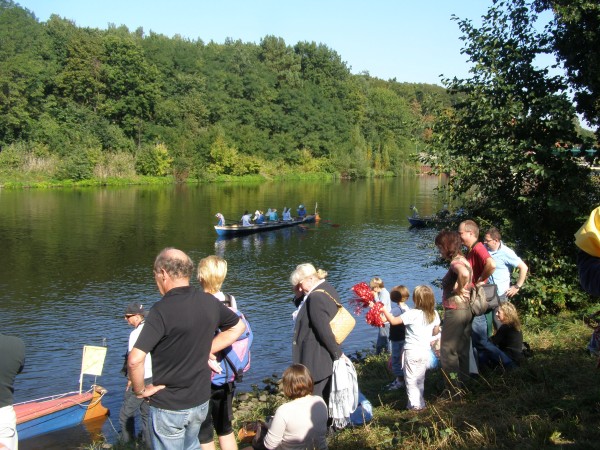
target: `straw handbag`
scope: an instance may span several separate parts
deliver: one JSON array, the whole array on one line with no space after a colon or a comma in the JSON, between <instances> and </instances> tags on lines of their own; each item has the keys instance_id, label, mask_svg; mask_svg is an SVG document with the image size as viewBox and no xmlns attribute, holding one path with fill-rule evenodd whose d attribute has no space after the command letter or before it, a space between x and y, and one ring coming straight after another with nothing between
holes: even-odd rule
<instances>
[{"instance_id":1,"label":"straw handbag","mask_svg":"<svg viewBox=\"0 0 600 450\"><path fill-rule=\"evenodd\" d=\"M346 308L345 308L327 292L321 289L313 292L323 292L335 302L338 308L338 311L334 317L330 322L330 325L337 344L341 344L354 328L356 321Z\"/></svg>"}]
</instances>

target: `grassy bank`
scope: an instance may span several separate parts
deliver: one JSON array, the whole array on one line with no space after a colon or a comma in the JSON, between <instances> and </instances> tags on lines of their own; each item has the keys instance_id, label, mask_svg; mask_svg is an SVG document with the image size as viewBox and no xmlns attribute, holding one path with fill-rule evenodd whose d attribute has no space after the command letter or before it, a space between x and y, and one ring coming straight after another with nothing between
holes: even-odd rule
<instances>
[{"instance_id":1,"label":"grassy bank","mask_svg":"<svg viewBox=\"0 0 600 450\"><path fill-rule=\"evenodd\" d=\"M167 185L177 183L182 183L192 185L206 183L262 183L268 181L319 181L336 179L336 175L327 173L288 173L288 174L271 177L267 177L260 175L235 176L231 175L214 175L204 179L188 178L184 181L178 181L172 176L158 177L137 175L132 177L116 178L94 178L82 180L55 180L42 178L13 176L9 177L0 177L0 189L36 189L59 188L89 187L150 185Z\"/></svg>"},{"instance_id":2,"label":"grassy bank","mask_svg":"<svg viewBox=\"0 0 600 450\"><path fill-rule=\"evenodd\" d=\"M357 355L360 362L356 364L360 388L374 406L374 420L366 426L346 429L329 438L329 448L334 450L383 449L409 448L413 449L496 448L515 448L524 449L557 448L582 449L597 448L600 437L600 369L596 369L596 359L589 356L585 349L592 331L583 321L584 313L569 313L561 316L524 320L524 338L531 346L535 356L526 360L522 367L509 373L489 372L472 381L464 398L454 401L437 399L443 388L442 374L440 370L428 372L425 390L427 409L421 412L406 411L406 394L405 390L387 391L383 388L392 378L387 369L387 356ZM236 402L236 430L245 421L271 415L284 398L273 393L277 385L275 379L267 379L264 387L244 396L238 395L242 401ZM115 449L134 448L115 445ZM101 448L101 442L94 448Z\"/></svg>"}]
</instances>

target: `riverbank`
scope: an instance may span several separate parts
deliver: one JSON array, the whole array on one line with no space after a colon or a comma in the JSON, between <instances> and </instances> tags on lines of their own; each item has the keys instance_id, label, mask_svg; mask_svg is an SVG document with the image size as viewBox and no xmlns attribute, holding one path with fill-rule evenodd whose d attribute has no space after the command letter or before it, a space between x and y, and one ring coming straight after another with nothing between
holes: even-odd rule
<instances>
[{"instance_id":1,"label":"riverbank","mask_svg":"<svg viewBox=\"0 0 600 450\"><path fill-rule=\"evenodd\" d=\"M134 178L125 178L89 179L76 181L72 180L0 180L0 189L37 189L60 188L74 188L118 186L136 186L155 185L184 184L194 185L204 183L262 183L268 181L287 181L300 180L305 181L330 180L338 178L333 174L325 173L295 174L292 173L270 178L259 175L233 176L227 175L220 175L205 179L200 179L190 178L180 182L171 176L162 177L142 176L137 176Z\"/></svg>"},{"instance_id":2,"label":"riverbank","mask_svg":"<svg viewBox=\"0 0 600 450\"><path fill-rule=\"evenodd\" d=\"M532 449L567 446L571 449L595 448L600 439L600 427L597 420L600 409L600 389L597 384L600 370L596 368L596 358L590 356L585 350L592 331L584 322L585 313L566 313L559 316L524 320L524 337L532 348L534 356L526 360L521 368L507 373L492 372L473 379L465 396L456 402L438 398L444 385L440 370L428 372L425 387L427 410L420 412L405 411L406 395L405 390L387 391L383 388L392 378L387 369L387 357L355 354L360 389L374 406L374 419L364 426L342 430L329 438L329 449L337 450L416 448L422 449L481 448L509 448ZM246 421L259 419L272 414L284 400L277 390L277 376L265 380L263 388L256 386L254 392L238 394L235 404L235 430ZM87 449L98 449L107 444L100 442ZM112 448L119 450L132 448L117 444Z\"/></svg>"}]
</instances>

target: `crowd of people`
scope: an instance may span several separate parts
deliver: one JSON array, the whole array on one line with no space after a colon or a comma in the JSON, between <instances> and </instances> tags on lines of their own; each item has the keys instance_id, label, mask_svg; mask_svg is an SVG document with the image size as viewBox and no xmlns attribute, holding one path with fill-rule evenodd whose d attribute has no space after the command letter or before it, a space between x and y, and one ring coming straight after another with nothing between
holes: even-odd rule
<instances>
[{"instance_id":1,"label":"crowd of people","mask_svg":"<svg viewBox=\"0 0 600 450\"><path fill-rule=\"evenodd\" d=\"M227 261L214 255L199 260L196 276L201 288L193 287L190 282L194 274L194 264L188 255L176 248L166 248L157 255L153 268L154 280L162 297L148 312L136 301L125 308L124 318L133 329L130 335L127 356L125 397L120 414L121 440L135 439L134 418L138 410L141 416L143 442L148 449L213 449L215 431L222 450L238 449L232 426L234 383L216 386L211 383L211 372L215 370L218 353L235 342L247 328L236 312L237 303L234 297L220 291L227 272ZM432 358L439 357L446 382L446 394L451 398L461 395L470 375L486 368L515 368L521 363L523 336L517 310L510 301L518 293L526 279L528 267L502 240L499 230L491 228L485 232L483 242L479 242L479 228L475 222L468 220L461 222L457 231L443 230L435 237L435 245L450 267L442 280L443 318L437 313L433 289L425 285L416 286L412 294L414 309L407 306L411 294L406 286L397 285L388 292L381 277L372 278L370 285L374 300L383 304L381 312L387 324L378 331L376 352L391 352L391 368L394 378L388 389L406 388L409 410L425 409L424 384L426 371L433 366ZM252 447L271 449L327 448L326 434L357 407L358 392L355 372L329 324L338 312L341 302L338 292L326 279L328 273L306 262L297 266L289 278L294 294L292 353L291 364L283 374L282 389L289 401L278 408L262 440ZM13 408L13 382L25 363L25 345L20 338L0 335L0 444L9 449L17 448L16 418ZM497 284L500 303L490 314L473 317L469 304L472 287L489 282ZM599 207L578 235L577 245L596 263L600 254L600 211ZM596 292L599 271L589 268L590 258L581 258L580 270L586 271L582 283L588 292ZM513 270L519 272L513 283Z\"/></svg>"},{"instance_id":2,"label":"crowd of people","mask_svg":"<svg viewBox=\"0 0 600 450\"><path fill-rule=\"evenodd\" d=\"M201 290L189 284L195 268L190 258L180 250L167 248L157 256L154 266L155 282L162 297L147 314L140 303L132 303L126 308L125 319L134 329L130 337L127 370L128 379L124 401L120 416L122 441L129 441L134 437L133 418L138 409L142 417L142 437L147 448L162 449L213 449L215 431L222 450L238 449L232 424L234 381L218 387L211 383L211 370L215 370L217 353L232 344L246 329L236 313L237 303L234 297L220 290L227 273L227 263L222 257L212 255L200 260L197 267L197 276ZM277 410L257 448L273 449L310 448L327 449L326 434L332 420L329 410L333 407L348 411L347 394L331 388L335 361L348 361L334 337L329 322L339 309L333 299L339 300L338 292L325 280L326 273L309 264L298 265L290 277L297 307L293 319L295 324L292 351L292 364L283 374L283 392L291 400Z\"/></svg>"},{"instance_id":3,"label":"crowd of people","mask_svg":"<svg viewBox=\"0 0 600 450\"><path fill-rule=\"evenodd\" d=\"M394 286L389 293L384 287L383 280L377 277L371 280L370 287L375 300L382 303L382 311L387 324L378 330L376 352L391 349L390 367L395 378L387 387L390 391L406 387L409 409L419 410L425 407L423 388L426 370L437 366L438 358L447 384L443 395L452 398L463 393L467 381L480 371L500 367L505 370L517 367L522 361L523 336L517 310L510 301L519 291L526 279L528 267L501 239L500 231L496 228L489 228L484 234L483 243L479 239L479 227L473 220L467 220L460 223L457 231L444 229L436 235L435 242L442 259L448 262L448 270L441 282L442 292L443 322L435 310L434 293L429 286L417 286L413 293L414 309L410 309L406 303L410 296L408 289L402 285ZM497 286L499 301L493 310L474 317L470 305L471 292L475 286L493 282ZM514 284L511 280L516 269L517 274Z\"/></svg>"}]
</instances>

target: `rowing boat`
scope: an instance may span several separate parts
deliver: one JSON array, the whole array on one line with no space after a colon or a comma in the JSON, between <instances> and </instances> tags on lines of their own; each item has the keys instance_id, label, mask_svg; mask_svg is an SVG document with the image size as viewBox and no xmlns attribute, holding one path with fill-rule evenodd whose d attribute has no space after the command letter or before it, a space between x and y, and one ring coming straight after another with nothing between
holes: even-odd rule
<instances>
[{"instance_id":1,"label":"rowing boat","mask_svg":"<svg viewBox=\"0 0 600 450\"><path fill-rule=\"evenodd\" d=\"M291 221L285 221L281 220L277 221L271 221L260 224L253 224L249 226L243 226L239 224L225 225L216 225L214 226L216 233L220 236L236 236L268 231L310 223L316 222L316 215L309 215L301 219L295 219Z\"/></svg>"},{"instance_id":2,"label":"rowing boat","mask_svg":"<svg viewBox=\"0 0 600 450\"><path fill-rule=\"evenodd\" d=\"M89 391L81 393L76 391L51 396L16 404L14 408L17 418L17 430L20 441L32 437L75 426L83 422L108 415L109 410L102 405L101 401L107 390L95 384Z\"/></svg>"},{"instance_id":3,"label":"rowing boat","mask_svg":"<svg viewBox=\"0 0 600 450\"><path fill-rule=\"evenodd\" d=\"M82 364L79 379L79 391L63 393L15 404L14 408L17 419L17 432L20 440L75 426L86 421L109 415L109 410L102 405L101 401L107 390L94 383L89 391L82 392L83 375L92 375L96 377L101 375L106 354L107 346L93 346L85 345L83 349Z\"/></svg>"}]
</instances>

